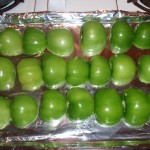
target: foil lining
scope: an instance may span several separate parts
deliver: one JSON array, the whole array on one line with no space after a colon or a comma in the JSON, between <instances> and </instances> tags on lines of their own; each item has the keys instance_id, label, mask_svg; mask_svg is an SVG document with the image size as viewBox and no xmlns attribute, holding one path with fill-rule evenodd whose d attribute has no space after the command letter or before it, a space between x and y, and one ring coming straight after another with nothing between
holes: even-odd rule
<instances>
[{"instance_id":1,"label":"foil lining","mask_svg":"<svg viewBox=\"0 0 150 150\"><path fill-rule=\"evenodd\" d=\"M23 13L5 14L1 16L0 17L0 23L3 24L15 24L24 25L33 23L34 24L51 24L66 23L70 25L72 24L70 23L76 24L76 23L80 24L88 20L95 19L96 19L103 23L111 23L117 19L120 18L125 18L130 22L138 23L142 21L148 21L150 20L150 16L149 13L139 12L134 12L118 11L114 11L102 10L104 11L85 12L70 12L66 13L60 12L61 13L55 12L41 12L27 13Z\"/></svg>"},{"instance_id":2,"label":"foil lining","mask_svg":"<svg viewBox=\"0 0 150 150\"><path fill-rule=\"evenodd\" d=\"M6 129L0 131L0 146L10 146L25 145L39 147L57 147L92 146L111 146L111 144L117 146L133 146L143 144L143 143L150 144L150 121L142 127L137 128L133 128L126 125L123 120L117 124L113 126L109 127L102 126L97 123L94 116L84 121L80 122L73 122L69 120L65 115L62 118L53 122L49 123L44 123L38 118L35 123L26 129L23 130L15 128L11 123ZM94 19L98 20L104 24L106 28L109 28L113 22L117 19L122 18L126 19L129 23L133 24L137 24L144 21L150 21L150 13L135 12L115 11L109 11L105 10L103 11L87 12L83 13L77 12L62 13L50 12L25 13L17 14L5 14L0 17L0 30L2 30L8 26L12 26L16 28L22 32L26 26L36 26L43 29L46 33L49 28L59 26L68 27L73 33L75 37L75 51L77 52L80 50L79 45L79 33L81 24L86 21ZM0 95L4 96L11 97L16 94L24 92L34 95L37 99L39 101L41 95L46 88L42 88L38 91L32 92L28 92L22 91L18 83L16 83L16 87L12 91L8 92L1 92ZM150 92L150 86L140 83L135 79L135 81L128 85L122 88L116 87L110 84L108 86L116 89L121 92L123 89L128 87L133 86L140 88L147 92ZM133 48L132 52L137 51L136 55L131 53L128 54L134 56L135 62L142 53ZM88 84L84 87L87 89L93 94L96 89L92 87ZM19 56L11 58L16 64L20 58L27 56ZM65 86L60 91L65 94L68 88L69 87ZM111 55L105 52L102 54L107 57ZM150 54L150 49L145 53ZM79 55L81 54L75 53L73 55ZM108 47L106 47L107 52Z\"/></svg>"}]
</instances>

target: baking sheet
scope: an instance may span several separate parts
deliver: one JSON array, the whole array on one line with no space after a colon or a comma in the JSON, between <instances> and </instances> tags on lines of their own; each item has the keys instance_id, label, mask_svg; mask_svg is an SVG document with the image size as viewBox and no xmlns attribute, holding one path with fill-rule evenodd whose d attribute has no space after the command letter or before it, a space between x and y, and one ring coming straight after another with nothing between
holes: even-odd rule
<instances>
[{"instance_id":1,"label":"baking sheet","mask_svg":"<svg viewBox=\"0 0 150 150\"><path fill-rule=\"evenodd\" d=\"M106 146L134 146L144 144L150 144L150 122L146 123L143 127L136 128L130 127L125 124L123 120L119 123L113 126L109 127L104 127L97 123L94 116L84 121L80 122L73 122L69 120L65 115L64 117L49 124L42 122L39 118L30 126L26 129L17 129L11 124L5 129L0 131L0 146L10 146L25 145L37 147L71 147L78 146L82 147L89 146L87 147ZM125 18L131 25L135 25L141 22L146 21L150 21L150 14L139 12L110 11L103 10L105 11L99 11L82 13L78 12L63 13L49 12L26 13L16 14L5 14L0 17L0 30L3 30L5 27L10 26L15 28L23 32L27 26L32 26L41 28L46 34L49 29L56 27L65 27L71 30L74 36L75 40L75 50L72 56L79 56L83 57L81 51L79 44L80 40L79 36L80 32L80 26L86 21L93 19L100 21L109 30L111 24L119 18ZM21 93L25 93L33 95L39 103L41 95L46 89L46 87L42 87L40 90L33 92L22 91L22 89L17 79L14 89L8 92L0 92L0 95L5 96L11 99L12 96ZM121 87L116 87L110 83L106 86L116 89L119 93L124 89L132 86L140 88L146 92L150 92L150 86L139 82L137 75L134 80L129 84L125 86ZM150 50L141 51L133 46L127 53L128 55L132 56L136 63L140 55L146 54L150 54ZM108 59L112 54L109 49L108 42L106 47L101 54ZM17 65L20 59L26 57L30 57L27 55L22 55L14 57L8 57ZM93 88L89 83L84 87L92 93L90 94L94 94L96 88ZM59 90L65 95L69 87L66 85ZM41 56L29 56L31 57L35 57L41 60Z\"/></svg>"}]
</instances>

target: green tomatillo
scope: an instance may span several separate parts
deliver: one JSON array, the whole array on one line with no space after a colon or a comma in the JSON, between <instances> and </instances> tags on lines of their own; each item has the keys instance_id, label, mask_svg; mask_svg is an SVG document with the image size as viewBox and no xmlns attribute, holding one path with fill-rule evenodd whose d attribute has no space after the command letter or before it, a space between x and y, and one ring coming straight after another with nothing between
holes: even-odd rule
<instances>
[{"instance_id":1,"label":"green tomatillo","mask_svg":"<svg viewBox=\"0 0 150 150\"><path fill-rule=\"evenodd\" d=\"M41 29L33 27L27 27L24 32L23 35L23 49L25 54L39 54L43 53L46 48L46 36L45 34Z\"/></svg>"},{"instance_id":2,"label":"green tomatillo","mask_svg":"<svg viewBox=\"0 0 150 150\"><path fill-rule=\"evenodd\" d=\"M125 121L128 125L136 127L142 126L147 122L148 122L150 114L150 104L148 100L148 95L143 91L139 89L135 88L129 88L123 91L123 99L125 103L125 113L124 115Z\"/></svg>"},{"instance_id":3,"label":"green tomatillo","mask_svg":"<svg viewBox=\"0 0 150 150\"><path fill-rule=\"evenodd\" d=\"M16 72L15 66L14 66L13 62L9 59L4 57L0 57L0 90L9 90L13 88L15 84Z\"/></svg>"},{"instance_id":4,"label":"green tomatillo","mask_svg":"<svg viewBox=\"0 0 150 150\"><path fill-rule=\"evenodd\" d=\"M93 114L94 110L94 100L92 96L89 91L86 90L82 88L76 88L78 87L70 89L67 93L67 97L68 103L69 103L67 112L69 119L76 121L79 120L83 120L87 119Z\"/></svg>"},{"instance_id":5,"label":"green tomatillo","mask_svg":"<svg viewBox=\"0 0 150 150\"><path fill-rule=\"evenodd\" d=\"M150 47L150 22L143 22L139 24L138 24L135 29L135 35L134 44L136 47L142 49L140 50L149 49Z\"/></svg>"},{"instance_id":6,"label":"green tomatillo","mask_svg":"<svg viewBox=\"0 0 150 150\"><path fill-rule=\"evenodd\" d=\"M7 99L1 96L0 97L0 130L3 129L7 126L8 126L11 120L10 105L10 101Z\"/></svg>"},{"instance_id":7,"label":"green tomatillo","mask_svg":"<svg viewBox=\"0 0 150 150\"><path fill-rule=\"evenodd\" d=\"M147 84L150 84L150 55L143 55L139 58L138 63L138 76L140 81Z\"/></svg>"},{"instance_id":8,"label":"green tomatillo","mask_svg":"<svg viewBox=\"0 0 150 150\"><path fill-rule=\"evenodd\" d=\"M114 89L108 88L102 88L97 90L94 97L95 101L95 112L96 120L102 125L109 126L114 125L119 122L123 117L123 115L124 111L122 102L121 97L118 92Z\"/></svg>"},{"instance_id":9,"label":"green tomatillo","mask_svg":"<svg viewBox=\"0 0 150 150\"><path fill-rule=\"evenodd\" d=\"M106 45L106 37L107 39L106 31L103 24L97 21L91 20L92 21L88 21L84 23L81 27L80 36L81 37L81 41L80 43L83 54L83 55L87 56L91 56L96 55L102 52Z\"/></svg>"},{"instance_id":10,"label":"green tomatillo","mask_svg":"<svg viewBox=\"0 0 150 150\"><path fill-rule=\"evenodd\" d=\"M20 60L17 66L17 70L19 82L20 82L23 90L32 91L38 90L43 84L42 70L41 67L40 61L39 61L35 58L24 58Z\"/></svg>"},{"instance_id":11,"label":"green tomatillo","mask_svg":"<svg viewBox=\"0 0 150 150\"><path fill-rule=\"evenodd\" d=\"M90 83L94 86L104 86L110 81L111 77L111 70L109 65L109 61L102 56L99 55L91 57L90 62L90 75L89 79Z\"/></svg>"},{"instance_id":12,"label":"green tomatillo","mask_svg":"<svg viewBox=\"0 0 150 150\"><path fill-rule=\"evenodd\" d=\"M117 54L119 53L123 53L128 51L132 45L134 40L134 31L130 26L125 20L118 20L120 21L116 21L112 26L110 32L110 39L109 43L110 45L110 49L113 53Z\"/></svg>"},{"instance_id":13,"label":"green tomatillo","mask_svg":"<svg viewBox=\"0 0 150 150\"><path fill-rule=\"evenodd\" d=\"M30 125L37 119L38 113L38 104L36 100L36 99L29 95L25 94L17 94L19 95L15 95L12 99L11 106L11 115L13 124L18 128L22 128L20 129L26 128Z\"/></svg>"},{"instance_id":14,"label":"green tomatillo","mask_svg":"<svg viewBox=\"0 0 150 150\"><path fill-rule=\"evenodd\" d=\"M23 45L22 36L20 32L20 31L17 30L17 29L10 27L6 27L5 29L0 32L0 52L2 55L9 56L15 56L19 55L23 53Z\"/></svg>"},{"instance_id":15,"label":"green tomatillo","mask_svg":"<svg viewBox=\"0 0 150 150\"><path fill-rule=\"evenodd\" d=\"M68 56L73 52L74 48L74 39L73 35L70 30L69 30L65 28L56 28L49 30L49 31L47 35L47 49L52 53L59 56Z\"/></svg>"},{"instance_id":16,"label":"green tomatillo","mask_svg":"<svg viewBox=\"0 0 150 150\"><path fill-rule=\"evenodd\" d=\"M40 119L44 121L45 122L50 122L52 120L58 119L62 117L64 115L65 115L67 108L67 102L64 95L60 92L56 90L48 90L46 91L42 94L42 95L41 99L39 115Z\"/></svg>"},{"instance_id":17,"label":"green tomatillo","mask_svg":"<svg viewBox=\"0 0 150 150\"><path fill-rule=\"evenodd\" d=\"M66 70L66 63L63 57L61 57L56 55L50 54L46 54L48 55L44 55L42 59L42 67L43 79L46 86L50 88L56 89L61 87L65 84Z\"/></svg>"},{"instance_id":18,"label":"green tomatillo","mask_svg":"<svg viewBox=\"0 0 150 150\"><path fill-rule=\"evenodd\" d=\"M136 72L136 66L134 60L129 56L125 54L115 54L117 55L112 55L112 57L110 57L110 65L112 73L111 80L114 85L119 86L123 86L128 84L134 79Z\"/></svg>"},{"instance_id":19,"label":"green tomatillo","mask_svg":"<svg viewBox=\"0 0 150 150\"><path fill-rule=\"evenodd\" d=\"M67 63L67 72L66 79L67 83L73 86L78 86L84 84L88 81L89 77L89 66L87 62L83 59L79 57L75 57L70 59L69 59Z\"/></svg>"}]
</instances>

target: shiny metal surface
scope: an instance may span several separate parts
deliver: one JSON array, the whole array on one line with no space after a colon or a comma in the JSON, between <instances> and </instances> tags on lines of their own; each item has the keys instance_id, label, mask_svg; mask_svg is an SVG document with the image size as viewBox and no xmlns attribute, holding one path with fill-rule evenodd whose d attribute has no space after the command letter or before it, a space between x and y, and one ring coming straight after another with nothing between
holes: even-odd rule
<instances>
[{"instance_id":1,"label":"shiny metal surface","mask_svg":"<svg viewBox=\"0 0 150 150\"><path fill-rule=\"evenodd\" d=\"M147 12L150 12L150 1L148 0L127 0L128 3L133 3L134 5Z\"/></svg>"},{"instance_id":2,"label":"shiny metal surface","mask_svg":"<svg viewBox=\"0 0 150 150\"><path fill-rule=\"evenodd\" d=\"M38 148L65 147L93 147L104 146L108 147L113 146L118 146L122 147L135 146L145 144L150 144L150 121L142 127L136 128L129 127L125 124L123 119L119 123L115 125L110 127L106 127L101 125L97 123L94 116L84 121L80 122L73 122L69 120L65 115L63 118L54 121L48 124L44 123L38 118L35 123L26 129L22 130L16 128L11 124L5 129L0 131L0 146L32 146ZM75 51L74 56L79 55L83 55L78 51L80 51L79 40L80 27L82 23L88 20L94 19L98 20L103 23L105 27L109 30L110 26L115 20L120 18L124 18L131 24L137 24L144 21L149 21L150 17L148 13L139 13L119 11L105 11L88 12L84 13L65 13L45 12L33 13L11 14L7 14L0 16L0 30L3 30L5 27L10 26L16 28L22 32L28 26L35 26L41 28L45 33L51 28L59 26L69 28L75 36ZM114 88L121 92L125 88L132 86L142 89L147 92L150 92L150 88L149 85L141 84L135 77L135 80L127 86L120 88L114 86L110 83L108 87ZM9 97L10 99L13 95L24 92L27 93L26 91L22 91L18 83L16 83L16 87L12 91L8 92L1 92L0 95ZM134 47L132 47L130 52L127 54L131 55L137 62L137 58L143 53L150 54L150 50L142 52ZM36 97L39 103L41 95L45 89L43 86L40 90L30 93ZM108 44L102 54L103 55L108 58L112 55L108 50L109 49ZM87 89L93 94L97 88L93 88L88 82L84 88ZM19 56L11 58L14 63L17 64L18 60L24 57L29 57L24 55ZM69 87L66 85L61 89L60 89L63 94L65 94Z\"/></svg>"}]
</instances>

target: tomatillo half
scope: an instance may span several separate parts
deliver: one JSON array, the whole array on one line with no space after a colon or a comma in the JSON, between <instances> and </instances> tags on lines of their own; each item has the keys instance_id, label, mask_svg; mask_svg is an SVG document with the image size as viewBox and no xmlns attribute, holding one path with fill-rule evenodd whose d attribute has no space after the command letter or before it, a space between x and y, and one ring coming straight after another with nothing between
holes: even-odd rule
<instances>
[{"instance_id":1,"label":"tomatillo half","mask_svg":"<svg viewBox=\"0 0 150 150\"><path fill-rule=\"evenodd\" d=\"M129 84L134 78L136 73L136 65L132 57L129 56L125 54L115 54L110 57L110 65L112 73L111 80L113 84L117 86L121 86Z\"/></svg>"},{"instance_id":2,"label":"tomatillo half","mask_svg":"<svg viewBox=\"0 0 150 150\"><path fill-rule=\"evenodd\" d=\"M67 83L73 86L78 86L82 84L84 84L88 81L89 77L89 66L87 62L83 59L79 57L75 57L70 59L67 61L67 72L66 79Z\"/></svg>"},{"instance_id":3,"label":"tomatillo half","mask_svg":"<svg viewBox=\"0 0 150 150\"><path fill-rule=\"evenodd\" d=\"M5 29L0 32L0 52L2 55L9 56L15 56L19 55L23 53L23 43L22 34L17 29L10 27L6 27Z\"/></svg>"},{"instance_id":4,"label":"tomatillo half","mask_svg":"<svg viewBox=\"0 0 150 150\"><path fill-rule=\"evenodd\" d=\"M100 87L104 86L109 83L109 82L111 79L111 71L109 63L109 61L102 56L99 55L91 57L89 65L90 67L90 75L89 79L90 83L94 86L100 86Z\"/></svg>"},{"instance_id":5,"label":"tomatillo half","mask_svg":"<svg viewBox=\"0 0 150 150\"><path fill-rule=\"evenodd\" d=\"M8 126L11 120L10 105L10 101L7 99L1 96L0 97L0 130L3 129L7 126Z\"/></svg>"},{"instance_id":6,"label":"tomatillo half","mask_svg":"<svg viewBox=\"0 0 150 150\"><path fill-rule=\"evenodd\" d=\"M42 73L41 65L40 61L35 58L24 58L20 60L17 66L17 70L19 82L20 82L23 90L32 91L38 90L43 84L43 80Z\"/></svg>"},{"instance_id":7,"label":"tomatillo half","mask_svg":"<svg viewBox=\"0 0 150 150\"><path fill-rule=\"evenodd\" d=\"M65 28L55 28L53 29L52 29L48 32L47 37L47 49L52 53L59 56L68 56L73 52L74 48L74 39L73 35L70 30L69 30Z\"/></svg>"},{"instance_id":8,"label":"tomatillo half","mask_svg":"<svg viewBox=\"0 0 150 150\"><path fill-rule=\"evenodd\" d=\"M136 47L142 49L140 50L149 49L150 47L150 22L143 22L139 24L138 24L136 28L135 29L135 35L134 44Z\"/></svg>"},{"instance_id":9,"label":"tomatillo half","mask_svg":"<svg viewBox=\"0 0 150 150\"><path fill-rule=\"evenodd\" d=\"M33 27L27 27L24 32L23 35L23 50L25 54L42 54L46 48L46 36L45 34L41 29Z\"/></svg>"},{"instance_id":10,"label":"tomatillo half","mask_svg":"<svg viewBox=\"0 0 150 150\"><path fill-rule=\"evenodd\" d=\"M106 31L103 24L97 21L93 20L89 21L88 21L84 23L81 27L80 36L81 40L80 43L83 54L83 55L87 56L91 56L96 55L102 52L104 49L106 45L106 40L107 36Z\"/></svg>"},{"instance_id":11,"label":"tomatillo half","mask_svg":"<svg viewBox=\"0 0 150 150\"><path fill-rule=\"evenodd\" d=\"M65 115L67 108L67 102L64 95L60 92L56 90L46 90L42 95L41 99L39 115L40 119L44 121L45 122L50 122L52 120L58 119L62 117L64 115Z\"/></svg>"},{"instance_id":12,"label":"tomatillo half","mask_svg":"<svg viewBox=\"0 0 150 150\"><path fill-rule=\"evenodd\" d=\"M150 104L148 99L148 95L143 91L139 89L135 88L129 88L123 91L123 99L125 103L125 111L124 118L126 123L131 126L136 127L142 126L147 122L148 122L150 114Z\"/></svg>"},{"instance_id":13,"label":"tomatillo half","mask_svg":"<svg viewBox=\"0 0 150 150\"><path fill-rule=\"evenodd\" d=\"M93 114L94 110L94 101L93 97L90 93L90 92L82 88L79 88L75 87L77 88L73 88L69 90L68 89L67 96L67 100L69 104L68 107L67 114L69 118L70 119L75 121L79 120L83 120L87 119Z\"/></svg>"},{"instance_id":14,"label":"tomatillo half","mask_svg":"<svg viewBox=\"0 0 150 150\"><path fill-rule=\"evenodd\" d=\"M51 54L47 54L42 57L42 68L43 78L45 85L49 88L50 88L56 89L61 87L67 82L65 81L66 75L66 63L64 59L64 58L61 57L56 55Z\"/></svg>"},{"instance_id":15,"label":"tomatillo half","mask_svg":"<svg viewBox=\"0 0 150 150\"><path fill-rule=\"evenodd\" d=\"M128 51L133 44L134 38L134 31L130 26L125 20L118 20L120 21L116 21L112 26L110 30L110 41L109 39L110 49L111 51L116 54L120 53L124 53Z\"/></svg>"},{"instance_id":16,"label":"tomatillo half","mask_svg":"<svg viewBox=\"0 0 150 150\"><path fill-rule=\"evenodd\" d=\"M11 113L12 121L15 127L16 126L18 128L22 128L20 129L26 128L30 125L37 119L38 113L38 105L36 99L29 95L25 94L17 94L19 95L15 95L12 99L11 106Z\"/></svg>"},{"instance_id":17,"label":"tomatillo half","mask_svg":"<svg viewBox=\"0 0 150 150\"><path fill-rule=\"evenodd\" d=\"M114 125L121 121L122 117L123 119L124 110L122 102L121 97L118 92L114 89L108 88L102 88L97 90L94 97L95 101L95 112L96 120L102 125L109 126Z\"/></svg>"},{"instance_id":18,"label":"tomatillo half","mask_svg":"<svg viewBox=\"0 0 150 150\"><path fill-rule=\"evenodd\" d=\"M5 90L9 90L13 88L15 84L16 75L16 71L15 66L11 60L7 58L3 57L0 57L0 90L4 91Z\"/></svg>"},{"instance_id":19,"label":"tomatillo half","mask_svg":"<svg viewBox=\"0 0 150 150\"><path fill-rule=\"evenodd\" d=\"M140 81L147 84L150 84L150 55L144 55L140 56L140 57L138 61L138 76Z\"/></svg>"}]
</instances>

